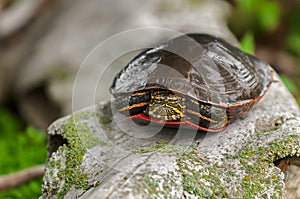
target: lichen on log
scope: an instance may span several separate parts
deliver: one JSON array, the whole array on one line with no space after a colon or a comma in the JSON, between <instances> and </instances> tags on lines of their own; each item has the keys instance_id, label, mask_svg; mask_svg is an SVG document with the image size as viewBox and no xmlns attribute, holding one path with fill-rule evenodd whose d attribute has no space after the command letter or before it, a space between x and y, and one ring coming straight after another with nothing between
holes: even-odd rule
<instances>
[{"instance_id":1,"label":"lichen on log","mask_svg":"<svg viewBox=\"0 0 300 199\"><path fill-rule=\"evenodd\" d=\"M49 136L56 136L56 142L52 138L52 143L65 143L55 147L49 159L44 182L42 199L55 195L70 198L76 197L83 198L286 198L285 179L284 173L274 164L278 160L300 156L300 128L299 109L294 99L276 76L275 81L265 96L245 119L237 120L226 129L218 133L196 132L192 130L162 128L158 126L140 126L134 123L122 120L118 114L112 111L110 102L104 102L75 113L57 121L49 129Z\"/></svg>"}]
</instances>

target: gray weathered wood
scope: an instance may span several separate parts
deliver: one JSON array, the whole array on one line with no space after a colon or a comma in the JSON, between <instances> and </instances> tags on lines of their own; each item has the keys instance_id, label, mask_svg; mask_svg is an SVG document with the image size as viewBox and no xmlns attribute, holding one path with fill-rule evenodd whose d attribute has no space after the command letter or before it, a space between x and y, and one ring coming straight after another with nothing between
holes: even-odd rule
<instances>
[{"instance_id":1,"label":"gray weathered wood","mask_svg":"<svg viewBox=\"0 0 300 199\"><path fill-rule=\"evenodd\" d=\"M110 102L104 102L73 114L55 122L49 129L51 151L57 150L51 154L46 171L43 198L64 193L67 199L76 197L85 198L199 198L203 197L214 198L270 198L276 196L284 199L286 195L283 172L272 163L276 160L285 157L300 156L300 125L299 110L295 100L277 77L266 95L245 119L236 121L225 130L219 133L198 133L182 129L178 132L174 129L164 129L158 133L160 127L154 126L148 128L136 126L120 119L118 114L112 114ZM69 146L57 148L56 142L63 143L62 137ZM73 159L75 156L78 160ZM70 187L69 191L66 187Z\"/></svg>"}]
</instances>

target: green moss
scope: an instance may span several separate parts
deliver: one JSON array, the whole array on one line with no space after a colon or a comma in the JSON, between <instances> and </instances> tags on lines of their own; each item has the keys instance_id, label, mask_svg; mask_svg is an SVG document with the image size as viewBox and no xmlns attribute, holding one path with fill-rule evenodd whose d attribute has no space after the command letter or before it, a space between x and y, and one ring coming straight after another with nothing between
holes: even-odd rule
<instances>
[{"instance_id":1,"label":"green moss","mask_svg":"<svg viewBox=\"0 0 300 199\"><path fill-rule=\"evenodd\" d=\"M229 197L223 186L219 177L223 171L219 170L216 165L204 167L202 167L208 163L198 157L197 151L194 146L184 146L167 144L165 141L160 141L155 144L149 147L145 147L135 151L134 153L147 153L158 152L162 153L171 154L177 157L177 164L179 168L179 172L182 176L182 186L185 191L191 194L197 195L203 198L223 198ZM145 181L149 192L152 193L158 194L159 190L158 184L160 183L156 180L147 178ZM166 183L167 189L163 189L166 193L169 188L171 190L172 183ZM166 181L170 180L170 175L164 179L168 178ZM173 181L173 186L175 183ZM176 181L176 179L173 180Z\"/></svg>"},{"instance_id":2,"label":"green moss","mask_svg":"<svg viewBox=\"0 0 300 199\"><path fill-rule=\"evenodd\" d=\"M180 154L185 152L185 149L189 149L188 148L180 146L176 146L168 143L162 140L161 140L156 143L148 147L142 147L132 152L135 154L151 153L156 152L166 153L176 155Z\"/></svg>"},{"instance_id":3,"label":"green moss","mask_svg":"<svg viewBox=\"0 0 300 199\"><path fill-rule=\"evenodd\" d=\"M238 158L240 162L244 168L242 169L246 172L246 176L243 179L241 185L241 189L243 192L243 198L254 198L258 193L262 193L268 186L275 185L276 193L271 198L282 197L284 194L280 185L280 180L277 175L273 175L268 178L265 177L266 169L270 167L268 166L276 160L293 155L296 155L294 150L294 146L298 145L300 136L293 135L283 140L276 140L269 143L266 147L258 146L248 146L243 149L238 155L232 158Z\"/></svg>"},{"instance_id":4,"label":"green moss","mask_svg":"<svg viewBox=\"0 0 300 199\"><path fill-rule=\"evenodd\" d=\"M56 189L52 191L56 192L57 198L63 198L64 196L70 189L73 185L76 189L80 189L87 190L91 185L87 182L88 178L87 174L81 172L81 163L85 154L87 149L95 146L99 144L98 140L91 131L90 128L86 122L79 123L80 119L78 114L73 117L66 123L61 126L62 132L63 130L62 136L67 140L67 144L62 145L57 152L66 157L64 162L60 159L50 159L49 164L52 169L59 169L57 174L57 178L56 182L51 182L58 185L63 182L63 186L61 187L51 185ZM82 117L88 117L89 115L83 113Z\"/></svg>"},{"instance_id":5,"label":"green moss","mask_svg":"<svg viewBox=\"0 0 300 199\"><path fill-rule=\"evenodd\" d=\"M179 159L179 165L180 171L183 177L183 189L187 192L201 197L202 198L228 198L228 194L225 189L220 179L221 173L219 173L224 171L219 170L216 165L210 165L204 166L203 160L199 159L198 157L194 157L192 162L193 166L191 166L191 162L185 160ZM196 160L198 162L193 162Z\"/></svg>"},{"instance_id":6,"label":"green moss","mask_svg":"<svg viewBox=\"0 0 300 199\"><path fill-rule=\"evenodd\" d=\"M112 123L112 118L105 116L100 116L99 119L100 117L100 122L104 127L105 129L110 130L112 129L110 125L111 121Z\"/></svg>"},{"instance_id":7,"label":"green moss","mask_svg":"<svg viewBox=\"0 0 300 199\"><path fill-rule=\"evenodd\" d=\"M269 178L268 180L270 181L266 181L265 173L266 173L265 169L268 168L269 163L266 161L258 161L257 158L262 151L265 151L265 149L260 148L260 150L256 150L256 149L250 146L246 146L236 157L232 157L239 159L240 162L243 167L242 170L244 170L245 174L246 174L237 188L241 191L242 195L242 199L243 198L247 199L254 198L260 193L262 193L265 188L271 183Z\"/></svg>"},{"instance_id":8,"label":"green moss","mask_svg":"<svg viewBox=\"0 0 300 199\"><path fill-rule=\"evenodd\" d=\"M196 146L182 146L169 144L164 141L160 141L152 145L133 151L134 154L155 153L161 153L174 156L177 162L178 170L175 174L169 173L164 176L160 176L156 178L154 174L143 178L143 188L147 187L147 192L153 195L164 196L174 190L174 186L178 186L178 179L181 179L181 186L185 192L204 198L228 198L237 196L243 198L253 198L272 188L274 191L272 198L281 197L284 195L281 184L282 178L275 175L266 176L267 170L273 161L291 154L293 150L293 146L299 142L299 136L292 135L286 140L277 140L270 143L266 146L248 145L245 147L236 155L224 154L224 158L219 160L215 163L205 160L198 152ZM66 124L62 125L63 136L69 143L60 147L60 152L66 156L66 163L61 160L53 160L52 165L56 168L61 168L58 173L58 180L57 184L60 185L62 180L64 184L60 187L56 187L57 195L62 198L73 186L77 189L87 190L90 186L87 180L88 176L81 171L81 163L87 148L93 147L99 143L86 122L77 123L73 116ZM99 117L103 124L108 124L111 122L109 118ZM235 192L231 192L231 188L227 186L234 182ZM75 117L80 121L80 114ZM83 116L88 118L88 115Z\"/></svg>"},{"instance_id":9,"label":"green moss","mask_svg":"<svg viewBox=\"0 0 300 199\"><path fill-rule=\"evenodd\" d=\"M90 120L93 116L94 117L98 118L99 117L99 113L98 112L84 111L82 112L77 112L72 115L72 119L74 119L76 121Z\"/></svg>"},{"instance_id":10,"label":"green moss","mask_svg":"<svg viewBox=\"0 0 300 199\"><path fill-rule=\"evenodd\" d=\"M111 123L112 119L109 117L105 116L101 116L100 118L100 122L103 124L107 124Z\"/></svg>"},{"instance_id":11,"label":"green moss","mask_svg":"<svg viewBox=\"0 0 300 199\"><path fill-rule=\"evenodd\" d=\"M152 173L152 174L142 178L143 180L141 184L141 189L144 191L146 187L146 191L145 193L148 197L145 198L177 198L175 192L179 191L181 187L178 183L176 184L177 180L178 182L178 176L173 172L171 172L163 176ZM135 189L137 185L135 183Z\"/></svg>"},{"instance_id":12,"label":"green moss","mask_svg":"<svg viewBox=\"0 0 300 199\"><path fill-rule=\"evenodd\" d=\"M274 160L292 155L296 155L300 153L292 148L298 144L300 136L293 135L283 140L276 140L264 146L255 144L244 147L239 153L234 155L224 154L224 158L219 160L215 164L200 157L195 146L184 146L172 145L162 141L156 143L151 146L138 149L133 153L152 153L156 152L168 154L176 157L178 168L182 178L181 185L185 192L204 198L228 198L237 197L245 199L254 198L258 196L268 198L280 198L284 197L284 187L281 176L273 175L266 175ZM162 179L148 179L145 181L149 191L154 194L159 194L161 190L158 185ZM273 190L273 193L269 193L264 195L269 190ZM175 179L172 184L175 186ZM164 179L171 177L165 176ZM233 190L232 186L236 187Z\"/></svg>"},{"instance_id":13,"label":"green moss","mask_svg":"<svg viewBox=\"0 0 300 199\"><path fill-rule=\"evenodd\" d=\"M153 193L154 194L156 194L157 190L159 187L159 186L158 182L147 176L144 177L144 183L145 181L147 188L148 186L148 190L152 196Z\"/></svg>"},{"instance_id":14,"label":"green moss","mask_svg":"<svg viewBox=\"0 0 300 199\"><path fill-rule=\"evenodd\" d=\"M284 140L279 140L272 142L269 143L268 152L269 155L267 157L268 162L273 162L279 159L284 158L289 156L300 155L300 151L295 151L293 147L299 145L299 142L300 136L296 135L293 135L288 138ZM293 154L294 153L296 154Z\"/></svg>"}]
</instances>

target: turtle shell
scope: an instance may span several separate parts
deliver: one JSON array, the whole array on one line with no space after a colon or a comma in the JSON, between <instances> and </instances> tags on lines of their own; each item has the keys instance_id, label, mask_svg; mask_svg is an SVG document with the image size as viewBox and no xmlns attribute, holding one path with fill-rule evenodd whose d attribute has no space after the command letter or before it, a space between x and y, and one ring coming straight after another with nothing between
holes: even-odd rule
<instances>
[{"instance_id":1,"label":"turtle shell","mask_svg":"<svg viewBox=\"0 0 300 199\"><path fill-rule=\"evenodd\" d=\"M187 96L204 103L224 107L237 107L243 104L249 104L260 99L267 90L272 81L271 68L265 63L254 56L243 52L239 49L229 44L221 38L205 34L187 34L175 38L153 48L146 50L133 59L130 63L117 74L110 89L113 96L119 96L128 93L133 93L137 91L159 89L166 89Z\"/></svg>"},{"instance_id":2,"label":"turtle shell","mask_svg":"<svg viewBox=\"0 0 300 199\"><path fill-rule=\"evenodd\" d=\"M110 89L112 95L116 98L114 102L116 109L121 113L132 119L144 122L151 122L160 123L168 126L175 127L184 124L191 127L206 131L217 132L222 130L235 119L239 117L244 117L258 100L262 98L272 82L271 69L268 65L251 55L245 53L221 39L217 37L205 34L190 34L177 37L166 42L156 47L147 50L143 52L135 58L124 68L116 76Z\"/></svg>"}]
</instances>

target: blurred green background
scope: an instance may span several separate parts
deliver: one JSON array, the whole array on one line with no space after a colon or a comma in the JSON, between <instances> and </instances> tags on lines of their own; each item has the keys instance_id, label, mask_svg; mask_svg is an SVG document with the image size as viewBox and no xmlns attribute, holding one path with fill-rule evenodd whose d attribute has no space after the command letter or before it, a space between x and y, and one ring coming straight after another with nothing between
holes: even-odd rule
<instances>
[{"instance_id":1,"label":"blurred green background","mask_svg":"<svg viewBox=\"0 0 300 199\"><path fill-rule=\"evenodd\" d=\"M27 168L36 165L45 163L47 151L46 148L46 137L44 133L29 125L30 124L25 124L15 112L9 108L5 107L0 107L0 149L1 153L0 158L0 175L9 173ZM18 188L6 191L0 192L0 198L36 198L41 195L41 189L42 179L40 178L22 186Z\"/></svg>"},{"instance_id":2,"label":"blurred green background","mask_svg":"<svg viewBox=\"0 0 300 199\"><path fill-rule=\"evenodd\" d=\"M230 1L235 7L232 15L229 20L229 26L233 33L239 38L243 45L245 45L244 50L255 51L256 56L257 56L271 64L274 69L279 73L282 80L294 96L300 105L300 77L299 77L300 61L300 1L294 0L285 1L283 0L237 0L235 1Z\"/></svg>"},{"instance_id":3,"label":"blurred green background","mask_svg":"<svg viewBox=\"0 0 300 199\"><path fill-rule=\"evenodd\" d=\"M287 87L295 97L299 105L300 103L300 76L299 76L300 62L300 1L294 0L285 1L283 0L231 0L230 2L234 7L233 12L228 21L229 27L241 42L241 46L245 51L256 54L257 56L270 63L280 75ZM22 120L22 118L15 107L13 101L0 105L0 175L18 171L36 165L45 163L46 157L46 137L45 130L39 130ZM41 195L41 191L42 177L18 188L6 191L0 192L0 198L36 198ZM0 0L0 4L5 5L4 9L14 4L17 0Z\"/></svg>"}]
</instances>

